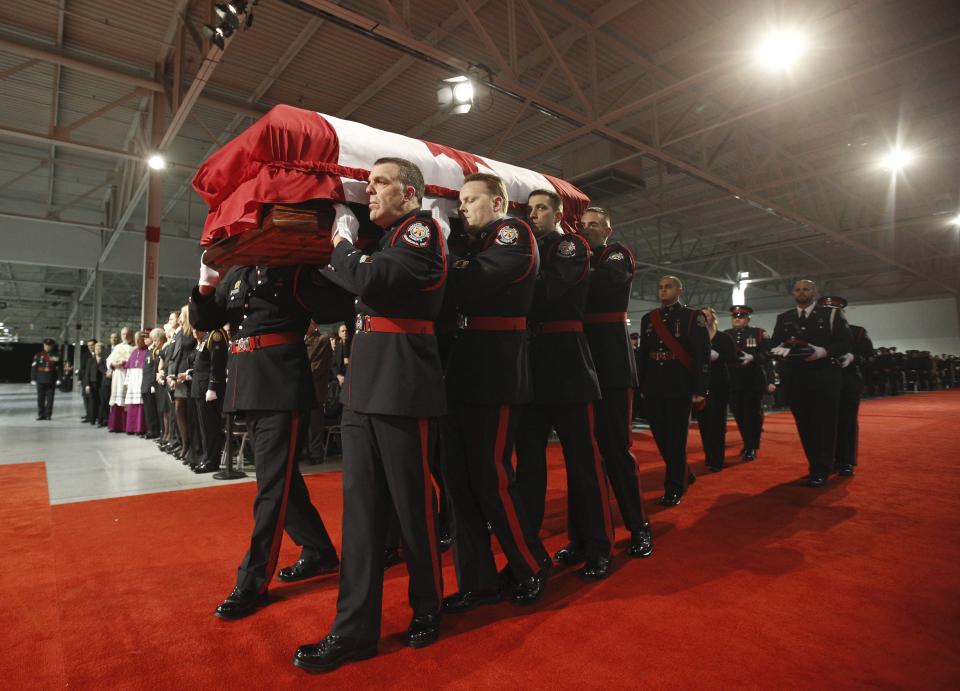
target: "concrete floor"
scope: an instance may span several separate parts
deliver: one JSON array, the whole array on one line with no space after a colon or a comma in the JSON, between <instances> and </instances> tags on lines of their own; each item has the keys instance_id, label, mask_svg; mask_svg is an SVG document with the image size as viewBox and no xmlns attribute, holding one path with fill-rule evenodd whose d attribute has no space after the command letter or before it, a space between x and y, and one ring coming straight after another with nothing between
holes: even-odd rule
<instances>
[{"instance_id":1,"label":"concrete floor","mask_svg":"<svg viewBox=\"0 0 960 691\"><path fill-rule=\"evenodd\" d=\"M214 480L211 474L197 475L167 454L160 452L153 441L123 434L115 434L79 421L84 414L82 397L78 392L56 393L52 421L35 421L37 408L35 388L28 384L0 384L0 464L10 464L45 461L51 503L56 504L210 486L230 482L249 482L254 480L252 470L246 478L228 481ZM304 474L341 469L339 458L319 465L300 465Z\"/></svg>"}]
</instances>

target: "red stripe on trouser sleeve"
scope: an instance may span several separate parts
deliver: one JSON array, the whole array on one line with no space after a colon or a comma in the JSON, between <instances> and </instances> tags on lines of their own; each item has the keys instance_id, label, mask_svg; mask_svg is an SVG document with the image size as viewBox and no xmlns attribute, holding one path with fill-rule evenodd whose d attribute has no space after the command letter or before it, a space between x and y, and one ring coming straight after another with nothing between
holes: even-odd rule
<instances>
[{"instance_id":1,"label":"red stripe on trouser sleeve","mask_svg":"<svg viewBox=\"0 0 960 691\"><path fill-rule=\"evenodd\" d=\"M531 571L535 574L540 570L540 566L534 558L530 551L520 526L513 501L508 491L508 478L503 464L510 410L510 406L506 404L500 406L493 460L497 475L499 496L508 524L511 534L520 554L526 561Z\"/></svg>"},{"instance_id":2,"label":"red stripe on trouser sleeve","mask_svg":"<svg viewBox=\"0 0 960 691\"><path fill-rule=\"evenodd\" d=\"M285 524L285 516L293 467L296 460L296 456L299 420L299 411L292 411L291 415L289 447L281 502L270 550L270 554L265 573L265 578L260 592L265 592L276 568Z\"/></svg>"},{"instance_id":3,"label":"red stripe on trouser sleeve","mask_svg":"<svg viewBox=\"0 0 960 691\"><path fill-rule=\"evenodd\" d=\"M596 439L594 405L592 401L587 403L588 424L594 460L594 466L601 497L605 531L612 546L614 541L614 533L612 522L606 474L603 468L602 459Z\"/></svg>"},{"instance_id":4,"label":"red stripe on trouser sleeve","mask_svg":"<svg viewBox=\"0 0 960 691\"><path fill-rule=\"evenodd\" d=\"M425 517L434 575L435 589L438 599L438 608L442 597L442 591L438 540L437 529L434 518L435 505L433 490L433 481L429 466L429 418L419 418L423 481L424 503Z\"/></svg>"}]
</instances>

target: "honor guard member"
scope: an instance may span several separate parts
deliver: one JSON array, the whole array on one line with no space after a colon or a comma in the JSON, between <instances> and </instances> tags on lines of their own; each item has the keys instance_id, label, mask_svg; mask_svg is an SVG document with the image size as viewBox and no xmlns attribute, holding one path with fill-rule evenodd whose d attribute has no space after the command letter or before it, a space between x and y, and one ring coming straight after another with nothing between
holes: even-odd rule
<instances>
[{"instance_id":1,"label":"honor guard member","mask_svg":"<svg viewBox=\"0 0 960 691\"><path fill-rule=\"evenodd\" d=\"M534 400L522 413L517 435L517 479L528 517L537 532L543 522L547 481L546 449L551 427L555 429L560 439L567 473L569 545L554 556L562 563L570 565L586 562L580 574L584 579L595 580L608 576L614 535L606 479L595 437L595 402L601 398L595 367L583 329L590 265L590 248L583 236L564 234L558 226L562 213L562 201L554 191L536 189L528 198L529 212L541 260L529 321L532 340L530 350Z\"/></svg>"},{"instance_id":2,"label":"honor guard member","mask_svg":"<svg viewBox=\"0 0 960 691\"><path fill-rule=\"evenodd\" d=\"M222 399L225 389L228 346L228 340L223 328L217 328L204 335L197 346L191 385L191 396L195 402L199 424L203 457L192 470L198 474L216 472L219 468L221 455L225 441L222 417Z\"/></svg>"},{"instance_id":3,"label":"honor guard member","mask_svg":"<svg viewBox=\"0 0 960 691\"><path fill-rule=\"evenodd\" d=\"M767 371L768 358L762 346L768 337L764 329L748 325L754 309L745 305L733 305L730 309L733 328L724 331L733 341L736 348L736 360L729 366L730 386L730 406L743 442L741 457L745 462L755 460L760 447L763 419L762 400L765 393L772 393L773 380L768 380Z\"/></svg>"},{"instance_id":4,"label":"honor guard member","mask_svg":"<svg viewBox=\"0 0 960 691\"><path fill-rule=\"evenodd\" d=\"M644 410L659 451L666 465L664 493L658 503L669 508L678 505L689 484L695 480L687 465L687 437L692 407L703 408L707 394L710 375L710 340L704 316L700 312L683 306L679 300L683 293L683 284L676 276L664 276L659 279L658 290L661 307L650 312L642 318L638 377L644 401Z\"/></svg>"},{"instance_id":5,"label":"honor guard member","mask_svg":"<svg viewBox=\"0 0 960 691\"><path fill-rule=\"evenodd\" d=\"M465 612L479 605L500 601L500 584L486 523L490 523L508 561L506 582L513 586L509 594L515 604L531 604L543 597L551 559L527 518L517 487L512 460L519 407L533 399L526 328L539 266L539 257L533 233L525 221L507 215L508 197L503 181L495 175L479 173L467 177L461 190L459 207L469 241L461 257L452 263L447 299L456 306L458 331L450 349L447 373L448 395L451 404L449 444L444 473L454 515L454 555L459 591L444 600L444 612Z\"/></svg>"},{"instance_id":6,"label":"honor guard member","mask_svg":"<svg viewBox=\"0 0 960 691\"><path fill-rule=\"evenodd\" d=\"M334 238L334 251L324 275L356 297L356 329L342 395L343 487L342 563L336 616L329 634L317 643L299 647L294 657L294 665L312 671L328 671L349 660L367 659L377 654L381 626L385 541L388 524L394 509L399 522L410 583L408 592L413 615L406 637L406 645L419 649L438 640L442 590L437 505L429 468L435 449L438 418L446 413L446 399L434 323L441 309L447 273L445 238L438 220L420 208L425 184L418 166L401 158L383 158L376 161L368 176L369 220L386 231L376 252L367 255L354 247L356 220L343 206L338 211L337 222L350 228Z\"/></svg>"},{"instance_id":7,"label":"honor guard member","mask_svg":"<svg viewBox=\"0 0 960 691\"><path fill-rule=\"evenodd\" d=\"M189 322L202 330L215 331L228 322L234 339L229 343L228 374L223 399L225 413L242 413L254 455L258 493L254 502L254 525L249 548L238 569L236 587L214 612L220 619L241 619L267 603L267 587L276 569L283 529L303 550L295 565L280 570L279 578L287 582L335 571L338 565L336 553L317 508L312 504L297 461L304 438L302 420L315 403L303 337L312 315L336 302L330 295L334 290L315 268L296 266L242 266L230 268L224 276L202 263L199 285L193 289L189 305ZM347 305L341 292L340 313ZM337 318L328 312L326 322Z\"/></svg>"},{"instance_id":8,"label":"honor guard member","mask_svg":"<svg viewBox=\"0 0 960 691\"><path fill-rule=\"evenodd\" d=\"M627 555L634 558L648 557L653 551L652 535L642 501L637 462L631 451L632 441L632 415L634 390L638 383L635 352L627 326L627 312L635 270L634 257L627 247L617 242L609 242L612 232L609 213L601 207L588 207L579 222L579 231L591 247L591 268L588 293L584 317L584 328L598 376L602 397L596 403L596 438L606 471L624 522L631 535Z\"/></svg>"},{"instance_id":9,"label":"honor guard member","mask_svg":"<svg viewBox=\"0 0 960 691\"><path fill-rule=\"evenodd\" d=\"M705 454L705 465L711 472L718 472L723 469L725 460L725 446L727 426L727 410L730 397L730 377L727 366L737 360L737 354L733 339L725 333L718 330L716 313L713 308L707 307L700 310L706 321L710 342L710 376L708 384L709 395L706 399L704 405L696 414L700 434Z\"/></svg>"},{"instance_id":10,"label":"honor guard member","mask_svg":"<svg viewBox=\"0 0 960 691\"><path fill-rule=\"evenodd\" d=\"M56 388L60 374L60 357L54 339L46 337L43 341L43 349L34 356L31 367L31 384L36 385L38 412L37 420L51 420L54 399Z\"/></svg>"},{"instance_id":11,"label":"honor guard member","mask_svg":"<svg viewBox=\"0 0 960 691\"><path fill-rule=\"evenodd\" d=\"M842 380L841 367L833 360L852 350L852 339L845 319L840 311L815 304L816 288L812 280L798 280L792 289L796 307L779 314L770 340L767 344L770 354L784 359L778 369L809 465L808 486L823 487L834 465L838 410Z\"/></svg>"},{"instance_id":12,"label":"honor guard member","mask_svg":"<svg viewBox=\"0 0 960 691\"><path fill-rule=\"evenodd\" d=\"M839 358L842 376L837 431L835 462L834 469L842 476L853 476L858 460L858 437L859 433L858 416L863 384L863 370L873 353L873 344L864 327L848 324L851 334L853 346L850 351ZM840 309L842 314L848 303L844 298L836 296L824 296L818 299L818 305Z\"/></svg>"}]
</instances>

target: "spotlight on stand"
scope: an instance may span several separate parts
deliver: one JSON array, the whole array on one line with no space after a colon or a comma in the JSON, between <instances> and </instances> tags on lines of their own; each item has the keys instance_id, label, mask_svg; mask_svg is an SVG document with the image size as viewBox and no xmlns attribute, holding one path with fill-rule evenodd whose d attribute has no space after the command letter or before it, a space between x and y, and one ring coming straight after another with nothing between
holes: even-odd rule
<instances>
[{"instance_id":1,"label":"spotlight on stand","mask_svg":"<svg viewBox=\"0 0 960 691\"><path fill-rule=\"evenodd\" d=\"M253 14L252 9L258 0L233 0L227 3L218 3L214 5L214 11L219 20L218 26L204 25L203 30L205 37L222 50L226 47L224 42L238 30L249 28L253 21Z\"/></svg>"},{"instance_id":2,"label":"spotlight on stand","mask_svg":"<svg viewBox=\"0 0 960 691\"><path fill-rule=\"evenodd\" d=\"M468 113L474 105L474 85L467 76L459 76L442 80L438 84L437 90L438 106L441 112L456 114Z\"/></svg>"}]
</instances>

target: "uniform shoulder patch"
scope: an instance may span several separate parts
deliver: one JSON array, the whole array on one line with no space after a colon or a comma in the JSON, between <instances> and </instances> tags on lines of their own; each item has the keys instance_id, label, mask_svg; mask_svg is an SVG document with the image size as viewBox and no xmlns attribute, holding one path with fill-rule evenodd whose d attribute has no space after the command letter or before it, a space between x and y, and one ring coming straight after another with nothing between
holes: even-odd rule
<instances>
[{"instance_id":1,"label":"uniform shoulder patch","mask_svg":"<svg viewBox=\"0 0 960 691\"><path fill-rule=\"evenodd\" d=\"M606 258L609 261L622 261L625 259L625 255L621 251L616 251L609 254Z\"/></svg>"},{"instance_id":2,"label":"uniform shoulder patch","mask_svg":"<svg viewBox=\"0 0 960 691\"><path fill-rule=\"evenodd\" d=\"M453 268L458 269L464 269L468 267L471 261L464 259L458 259L453 263Z\"/></svg>"},{"instance_id":3,"label":"uniform shoulder patch","mask_svg":"<svg viewBox=\"0 0 960 691\"><path fill-rule=\"evenodd\" d=\"M570 240L563 240L558 244L557 251L558 256L565 257L573 257L576 253L576 245L574 241Z\"/></svg>"},{"instance_id":4,"label":"uniform shoulder patch","mask_svg":"<svg viewBox=\"0 0 960 691\"><path fill-rule=\"evenodd\" d=\"M516 245L519 239L519 230L515 227L510 225L506 225L500 228L494 241L494 244L506 246Z\"/></svg>"},{"instance_id":5,"label":"uniform shoulder patch","mask_svg":"<svg viewBox=\"0 0 960 691\"><path fill-rule=\"evenodd\" d=\"M417 221L410 224L405 230L401 239L408 245L418 248L426 247L429 243L431 238L431 231L429 226L425 223Z\"/></svg>"},{"instance_id":6,"label":"uniform shoulder patch","mask_svg":"<svg viewBox=\"0 0 960 691\"><path fill-rule=\"evenodd\" d=\"M359 260L359 263L368 264L373 263L374 259L373 255L362 254Z\"/></svg>"}]
</instances>

